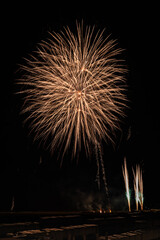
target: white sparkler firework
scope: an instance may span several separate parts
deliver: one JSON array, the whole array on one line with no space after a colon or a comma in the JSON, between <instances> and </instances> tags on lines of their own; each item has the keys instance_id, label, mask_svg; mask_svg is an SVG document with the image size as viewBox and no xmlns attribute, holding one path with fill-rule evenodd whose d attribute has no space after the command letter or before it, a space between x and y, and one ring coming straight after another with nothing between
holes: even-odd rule
<instances>
[{"instance_id":1,"label":"white sparkler firework","mask_svg":"<svg viewBox=\"0 0 160 240\"><path fill-rule=\"evenodd\" d=\"M138 202L140 205L142 211L143 209L143 185L142 170L141 170L139 165L136 165L136 173L133 168L132 168L134 179L134 189L135 195L136 207L136 211L138 211Z\"/></svg>"},{"instance_id":2,"label":"white sparkler firework","mask_svg":"<svg viewBox=\"0 0 160 240\"><path fill-rule=\"evenodd\" d=\"M128 207L130 213L131 210L130 201L130 196L129 183L129 179L127 167L126 160L126 156L124 159L124 168L122 165L122 171L124 179L126 191L126 195L128 203Z\"/></svg>"},{"instance_id":3,"label":"white sparkler firework","mask_svg":"<svg viewBox=\"0 0 160 240\"><path fill-rule=\"evenodd\" d=\"M142 170L140 170L140 165L139 168L139 191L140 193L139 200L141 208L141 211L143 211L143 204L144 200L143 193L143 181L142 174Z\"/></svg>"}]
</instances>

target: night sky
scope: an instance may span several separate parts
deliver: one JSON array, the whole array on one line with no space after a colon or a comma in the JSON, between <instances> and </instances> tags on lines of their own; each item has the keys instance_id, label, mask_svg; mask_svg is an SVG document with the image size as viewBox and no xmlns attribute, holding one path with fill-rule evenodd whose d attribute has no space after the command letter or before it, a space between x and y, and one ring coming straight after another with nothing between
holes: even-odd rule
<instances>
[{"instance_id":1,"label":"night sky","mask_svg":"<svg viewBox=\"0 0 160 240\"><path fill-rule=\"evenodd\" d=\"M102 143L106 173L112 208L116 210L124 210L128 208L125 198L125 191L121 166L126 155L130 178L130 184L132 192L132 199L134 198L132 166L140 164L143 170L144 184L144 208L160 208L160 201L159 186L160 180L159 167L160 129L159 124L160 120L159 109L159 79L156 73L158 58L158 23L157 6L146 4L142 6L133 2L127 5L119 5L115 2L110 4L106 1L105 5L94 1L91 6L76 2L63 4L62 2L56 5L41 2L34 6L23 3L20 5L16 4L2 7L3 16L1 16L1 61L1 130L0 185L0 211L10 211L13 195L15 200L15 211L28 210L90 210L100 205L105 200L104 185L99 192L95 179L97 167L93 148L93 155L89 160L82 151L79 156L79 160L70 158L70 151L65 158L61 167L56 152L52 157L47 150L32 141L32 136L28 136L29 129L23 123L23 116L19 115L22 104L22 99L14 93L19 90L15 83L20 76L19 65L24 63L23 59L36 50L36 45L42 40L46 40L49 36L48 32L53 31L58 32L66 25L75 30L76 20L83 20L86 25L95 25L97 29L106 29L105 34L112 34L112 38L117 39L120 47L125 49L123 54L128 70L127 76L129 107L126 111L127 115L122 124L122 132L117 134L114 148L110 143ZM132 207L134 210L135 206L133 199ZM126 140L129 133L130 139Z\"/></svg>"}]
</instances>

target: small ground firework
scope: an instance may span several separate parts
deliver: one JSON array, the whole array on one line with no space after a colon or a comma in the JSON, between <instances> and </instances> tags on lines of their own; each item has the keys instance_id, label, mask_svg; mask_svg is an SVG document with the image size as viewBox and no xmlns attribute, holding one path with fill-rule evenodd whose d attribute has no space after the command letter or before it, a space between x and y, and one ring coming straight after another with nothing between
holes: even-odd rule
<instances>
[{"instance_id":1,"label":"small ground firework","mask_svg":"<svg viewBox=\"0 0 160 240\"><path fill-rule=\"evenodd\" d=\"M124 109L126 105L125 87L125 74L126 70L121 60L116 57L123 51L117 47L116 40L109 40L109 37L103 38L104 31L95 33L94 27L87 27L84 29L83 24L77 24L77 34L72 33L68 27L62 33L50 33L50 39L46 42L41 42L34 56L27 60L26 65L21 67L24 71L24 76L19 82L22 86L20 93L24 95L24 104L22 112L27 116L26 121L30 122L31 131L34 132L34 140L41 140L45 143L47 139L50 139L50 148L52 152L59 146L64 154L69 147L72 140L73 141L72 150L74 156L77 152L81 147L82 141L88 154L90 144L96 145L100 143L102 139L112 141L112 136L114 132L119 126L120 117L124 115Z\"/></svg>"},{"instance_id":2,"label":"small ground firework","mask_svg":"<svg viewBox=\"0 0 160 240\"><path fill-rule=\"evenodd\" d=\"M134 189L135 195L136 207L136 211L138 211L138 205L139 203L142 211L143 209L143 185L142 170L141 170L139 165L136 165L136 171L133 170L135 169L132 169L134 178Z\"/></svg>"},{"instance_id":3,"label":"small ground firework","mask_svg":"<svg viewBox=\"0 0 160 240\"><path fill-rule=\"evenodd\" d=\"M144 200L143 193L143 183L142 170L140 169L140 165L139 167L139 190L140 194L139 199L141 210L142 212L143 210L143 204Z\"/></svg>"},{"instance_id":4,"label":"small ground firework","mask_svg":"<svg viewBox=\"0 0 160 240\"><path fill-rule=\"evenodd\" d=\"M126 191L126 195L128 203L128 207L130 213L131 211L130 200L130 196L129 181L128 170L127 169L126 158L124 158L124 166L122 166L122 171L124 179Z\"/></svg>"},{"instance_id":5,"label":"small ground firework","mask_svg":"<svg viewBox=\"0 0 160 240\"><path fill-rule=\"evenodd\" d=\"M135 195L136 207L136 211L138 211L138 207L139 197L139 192L138 179L139 181L138 177L139 179L138 175L137 166L136 168L136 172L134 172L133 168L132 171L133 169L134 183L134 191Z\"/></svg>"}]
</instances>

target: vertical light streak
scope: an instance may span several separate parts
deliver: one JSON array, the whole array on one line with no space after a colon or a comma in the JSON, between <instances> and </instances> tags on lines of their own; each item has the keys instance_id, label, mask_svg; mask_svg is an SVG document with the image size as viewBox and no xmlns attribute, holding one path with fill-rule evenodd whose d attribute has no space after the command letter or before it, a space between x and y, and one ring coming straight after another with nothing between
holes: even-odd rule
<instances>
[{"instance_id":1,"label":"vertical light streak","mask_svg":"<svg viewBox=\"0 0 160 240\"><path fill-rule=\"evenodd\" d=\"M139 180L138 167L136 164L136 170L135 172L133 168L132 168L134 179L134 189L135 195L136 207L136 211L138 211L139 196L139 182L138 184Z\"/></svg>"},{"instance_id":2,"label":"vertical light streak","mask_svg":"<svg viewBox=\"0 0 160 240\"><path fill-rule=\"evenodd\" d=\"M144 199L143 194L143 185L142 170L140 169L140 165L136 165L136 171L133 170L135 169L132 169L134 178L134 189L135 195L136 207L136 211L138 211L139 203L142 211L143 211L143 203Z\"/></svg>"},{"instance_id":3,"label":"vertical light streak","mask_svg":"<svg viewBox=\"0 0 160 240\"><path fill-rule=\"evenodd\" d=\"M10 211L13 211L15 206L15 199L13 195L12 200L11 207Z\"/></svg>"},{"instance_id":4,"label":"vertical light streak","mask_svg":"<svg viewBox=\"0 0 160 240\"><path fill-rule=\"evenodd\" d=\"M140 202L141 211L143 211L143 204L144 200L143 193L143 183L142 170L141 171L139 166L139 190L140 194L139 198Z\"/></svg>"},{"instance_id":5,"label":"vertical light streak","mask_svg":"<svg viewBox=\"0 0 160 240\"><path fill-rule=\"evenodd\" d=\"M96 180L98 187L99 191L100 189L100 167L98 153L98 149L96 144L95 146L95 153L96 157L97 169Z\"/></svg>"},{"instance_id":6,"label":"vertical light streak","mask_svg":"<svg viewBox=\"0 0 160 240\"><path fill-rule=\"evenodd\" d=\"M125 156L124 161L124 166L122 166L122 171L124 179L126 192L126 196L128 203L128 207L130 213L131 211L130 200L130 196L129 183L129 179L127 167L126 158Z\"/></svg>"}]
</instances>

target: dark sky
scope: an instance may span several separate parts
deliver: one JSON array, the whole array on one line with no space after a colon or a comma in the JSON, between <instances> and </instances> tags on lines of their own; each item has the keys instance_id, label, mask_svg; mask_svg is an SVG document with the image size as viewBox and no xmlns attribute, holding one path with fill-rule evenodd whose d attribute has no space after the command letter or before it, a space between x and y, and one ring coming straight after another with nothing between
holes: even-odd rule
<instances>
[{"instance_id":1,"label":"dark sky","mask_svg":"<svg viewBox=\"0 0 160 240\"><path fill-rule=\"evenodd\" d=\"M111 4L106 1L105 5L99 2L92 2L92 5L87 6L83 3L63 4L63 3L47 5L47 3L41 1L35 6L26 4L9 6L2 7L3 15L1 22L1 58L3 62L1 70L1 148L0 171L0 187L1 191L0 204L0 210L10 210L13 195L15 199L15 210L74 210L87 208L91 205L98 204L104 200L104 188L99 191L95 182L96 170L96 162L94 156L90 159L86 158L84 154L80 154L78 165L75 159L71 160L69 153L64 162L61 168L56 158L56 154L52 156L45 150L32 143L32 139L28 136L28 129L22 124L22 118L19 114L21 104L21 100L14 94L17 89L15 82L20 75L19 68L19 64L23 63L23 59L35 50L37 43L48 38L48 31L53 31L57 32L67 25L74 29L76 20L80 21L83 19L85 24L94 25L101 29L106 28L106 35L111 33L113 38L118 39L119 46L125 49L124 55L129 72L127 77L128 89L128 97L130 101L130 108L127 112L127 116L122 127L122 134L117 136L116 144L114 149L110 144L103 143L103 153L111 201L114 209L124 209L126 206L124 194L124 186L121 168L124 156L126 156L130 174L130 183L133 196L133 178L131 169L136 163L140 163L143 169L144 179L145 207L160 207L160 195L156 192L160 182L159 173L159 151L160 143L159 136L160 132L159 121L160 120L159 113L158 77L156 74L156 64L158 52L158 23L157 6L147 4L140 6L139 4L117 5L116 1ZM128 129L130 129L131 137L127 142ZM40 164L40 155L43 161Z\"/></svg>"}]
</instances>

